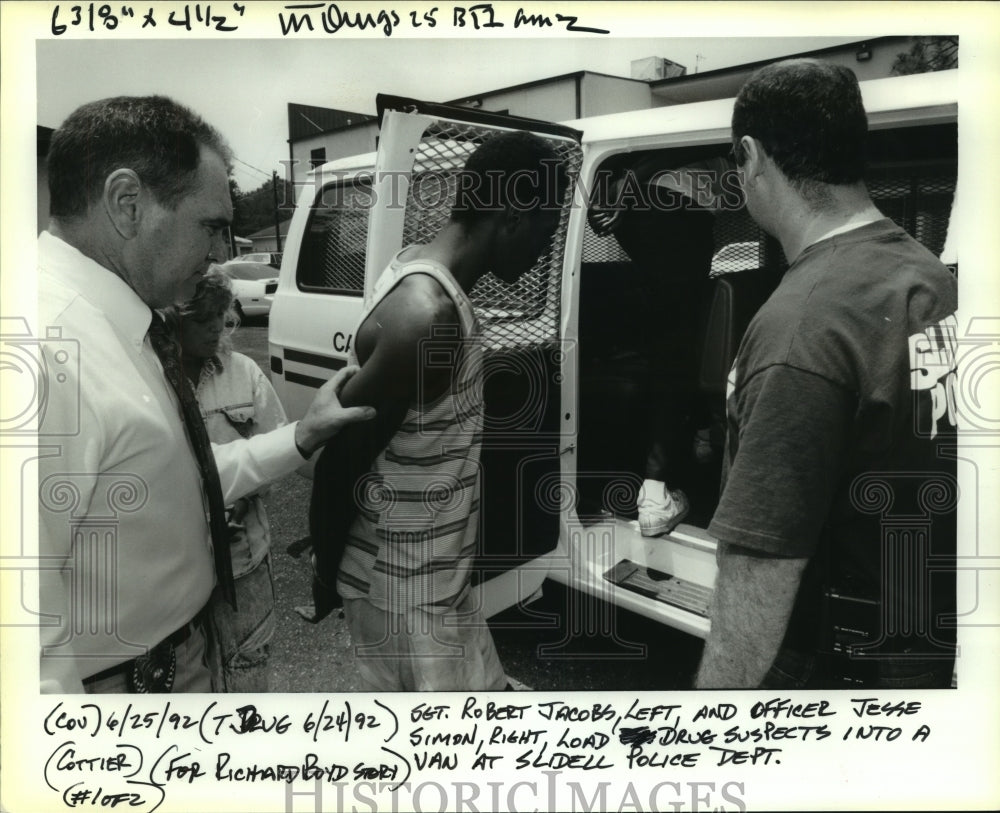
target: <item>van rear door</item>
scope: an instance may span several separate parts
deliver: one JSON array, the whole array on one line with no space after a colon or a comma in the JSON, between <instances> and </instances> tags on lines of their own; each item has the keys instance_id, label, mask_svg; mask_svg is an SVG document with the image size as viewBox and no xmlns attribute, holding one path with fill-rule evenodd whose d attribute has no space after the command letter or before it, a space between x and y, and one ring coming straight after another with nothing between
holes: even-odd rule
<instances>
[{"instance_id":1,"label":"van rear door","mask_svg":"<svg viewBox=\"0 0 1000 813\"><path fill-rule=\"evenodd\" d=\"M573 186L566 193L560 224L536 266L512 286L487 273L470 293L483 331L485 348L484 369L485 424L482 454L481 553L474 576L483 582L484 611L488 616L539 590L548 569L536 558L556 547L560 517L567 505L558 496L566 479L561 469L561 453L572 447L575 426L574 355L565 342L563 302L569 289L564 273L564 256ZM429 242L448 220L460 172L468 156L480 144L502 131L528 130L548 140L565 161L571 179L576 180L581 163L581 133L561 125L446 106L389 96L379 96L380 139L372 185L373 200L368 231L365 291L368 298L376 280L402 246Z\"/></svg>"}]
</instances>

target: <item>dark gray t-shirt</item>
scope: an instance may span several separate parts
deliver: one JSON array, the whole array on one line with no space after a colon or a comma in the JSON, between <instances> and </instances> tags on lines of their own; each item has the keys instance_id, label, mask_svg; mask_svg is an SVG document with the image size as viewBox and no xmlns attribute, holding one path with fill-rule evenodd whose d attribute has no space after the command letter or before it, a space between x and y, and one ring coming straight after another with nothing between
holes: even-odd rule
<instances>
[{"instance_id":1,"label":"dark gray t-shirt","mask_svg":"<svg viewBox=\"0 0 1000 813\"><path fill-rule=\"evenodd\" d=\"M907 597L899 613L926 617L926 596L931 595L934 614L954 608L955 501L954 408L957 282L947 269L921 245L887 219L812 244L797 259L748 328L730 376L727 398L727 452L721 500L709 529L719 540L774 555L812 558L789 629L809 628L800 616L817 612L818 591L825 585L876 598L900 568L910 568L915 583L931 584L922 597Z\"/></svg>"}]
</instances>

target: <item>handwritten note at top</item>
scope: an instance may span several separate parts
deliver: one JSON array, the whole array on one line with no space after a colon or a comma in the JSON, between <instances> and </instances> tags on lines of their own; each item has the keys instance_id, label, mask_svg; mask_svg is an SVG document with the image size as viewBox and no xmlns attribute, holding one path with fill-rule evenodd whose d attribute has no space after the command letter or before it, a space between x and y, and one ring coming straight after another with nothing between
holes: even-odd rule
<instances>
[{"instance_id":1,"label":"handwritten note at top","mask_svg":"<svg viewBox=\"0 0 1000 813\"><path fill-rule=\"evenodd\" d=\"M234 32L238 30L237 22L243 17L247 9L246 4L234 3L192 3L162 4L158 6L98 3L91 2L75 4L58 4L54 6L51 18L51 33L58 37L70 31L92 33L122 31L124 36L132 36L136 31L156 29L162 24L162 29L191 31L195 29L214 32Z\"/></svg>"},{"instance_id":2,"label":"handwritten note at top","mask_svg":"<svg viewBox=\"0 0 1000 813\"><path fill-rule=\"evenodd\" d=\"M551 12L546 7L494 7L493 3L479 3L414 9L389 7L379 8L370 3L287 3L277 11L244 3L203 3L115 4L91 2L53 5L50 31L55 37L71 33L121 32L122 36L134 36L136 32L172 30L231 33L239 31L239 22L254 18L272 20L277 24L275 31L283 36L315 33L370 32L389 37L400 27L426 30L450 27L474 34L509 28L527 32L609 34L611 30L583 24L578 16Z\"/></svg>"}]
</instances>

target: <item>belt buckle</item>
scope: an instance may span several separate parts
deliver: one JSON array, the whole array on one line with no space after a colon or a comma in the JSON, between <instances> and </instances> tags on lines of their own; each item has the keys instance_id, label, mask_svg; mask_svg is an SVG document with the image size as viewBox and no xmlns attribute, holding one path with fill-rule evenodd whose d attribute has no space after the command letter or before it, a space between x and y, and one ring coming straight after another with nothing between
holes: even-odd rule
<instances>
[{"instance_id":1,"label":"belt buckle","mask_svg":"<svg viewBox=\"0 0 1000 813\"><path fill-rule=\"evenodd\" d=\"M146 653L134 659L129 675L129 683L131 691L135 693L170 693L175 680L176 668L176 654L173 644L168 640L164 640L152 648Z\"/></svg>"}]
</instances>

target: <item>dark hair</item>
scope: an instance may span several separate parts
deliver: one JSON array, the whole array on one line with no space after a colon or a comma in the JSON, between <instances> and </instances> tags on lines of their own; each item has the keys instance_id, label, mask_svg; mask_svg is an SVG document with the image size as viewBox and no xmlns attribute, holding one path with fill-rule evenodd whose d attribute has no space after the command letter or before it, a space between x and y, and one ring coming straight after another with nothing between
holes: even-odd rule
<instances>
[{"instance_id":1,"label":"dark hair","mask_svg":"<svg viewBox=\"0 0 1000 813\"><path fill-rule=\"evenodd\" d=\"M851 184L863 179L865 167L867 131L867 120L857 79L849 68L815 60L789 60L767 66L755 72L743 86L736 99L732 119L734 153L738 166L745 161L740 144L742 136L747 135L759 140L767 154L790 181L797 184Z\"/></svg>"},{"instance_id":2,"label":"dark hair","mask_svg":"<svg viewBox=\"0 0 1000 813\"><path fill-rule=\"evenodd\" d=\"M455 202L451 212L451 219L457 223L469 224L489 213L511 207L524 211L539 209L560 210L568 184L565 164L549 141L528 132L514 131L499 134L480 144L469 157L459 176Z\"/></svg>"},{"instance_id":3,"label":"dark hair","mask_svg":"<svg viewBox=\"0 0 1000 813\"><path fill-rule=\"evenodd\" d=\"M229 166L232 153L219 133L190 110L165 97L115 97L86 104L75 110L53 134L48 155L50 216L68 218L84 215L89 205L101 195L106 178L117 169L128 168L136 172L143 184L150 188L159 203L173 209L193 183L200 160L200 148L204 146L218 153Z\"/></svg>"}]
</instances>

